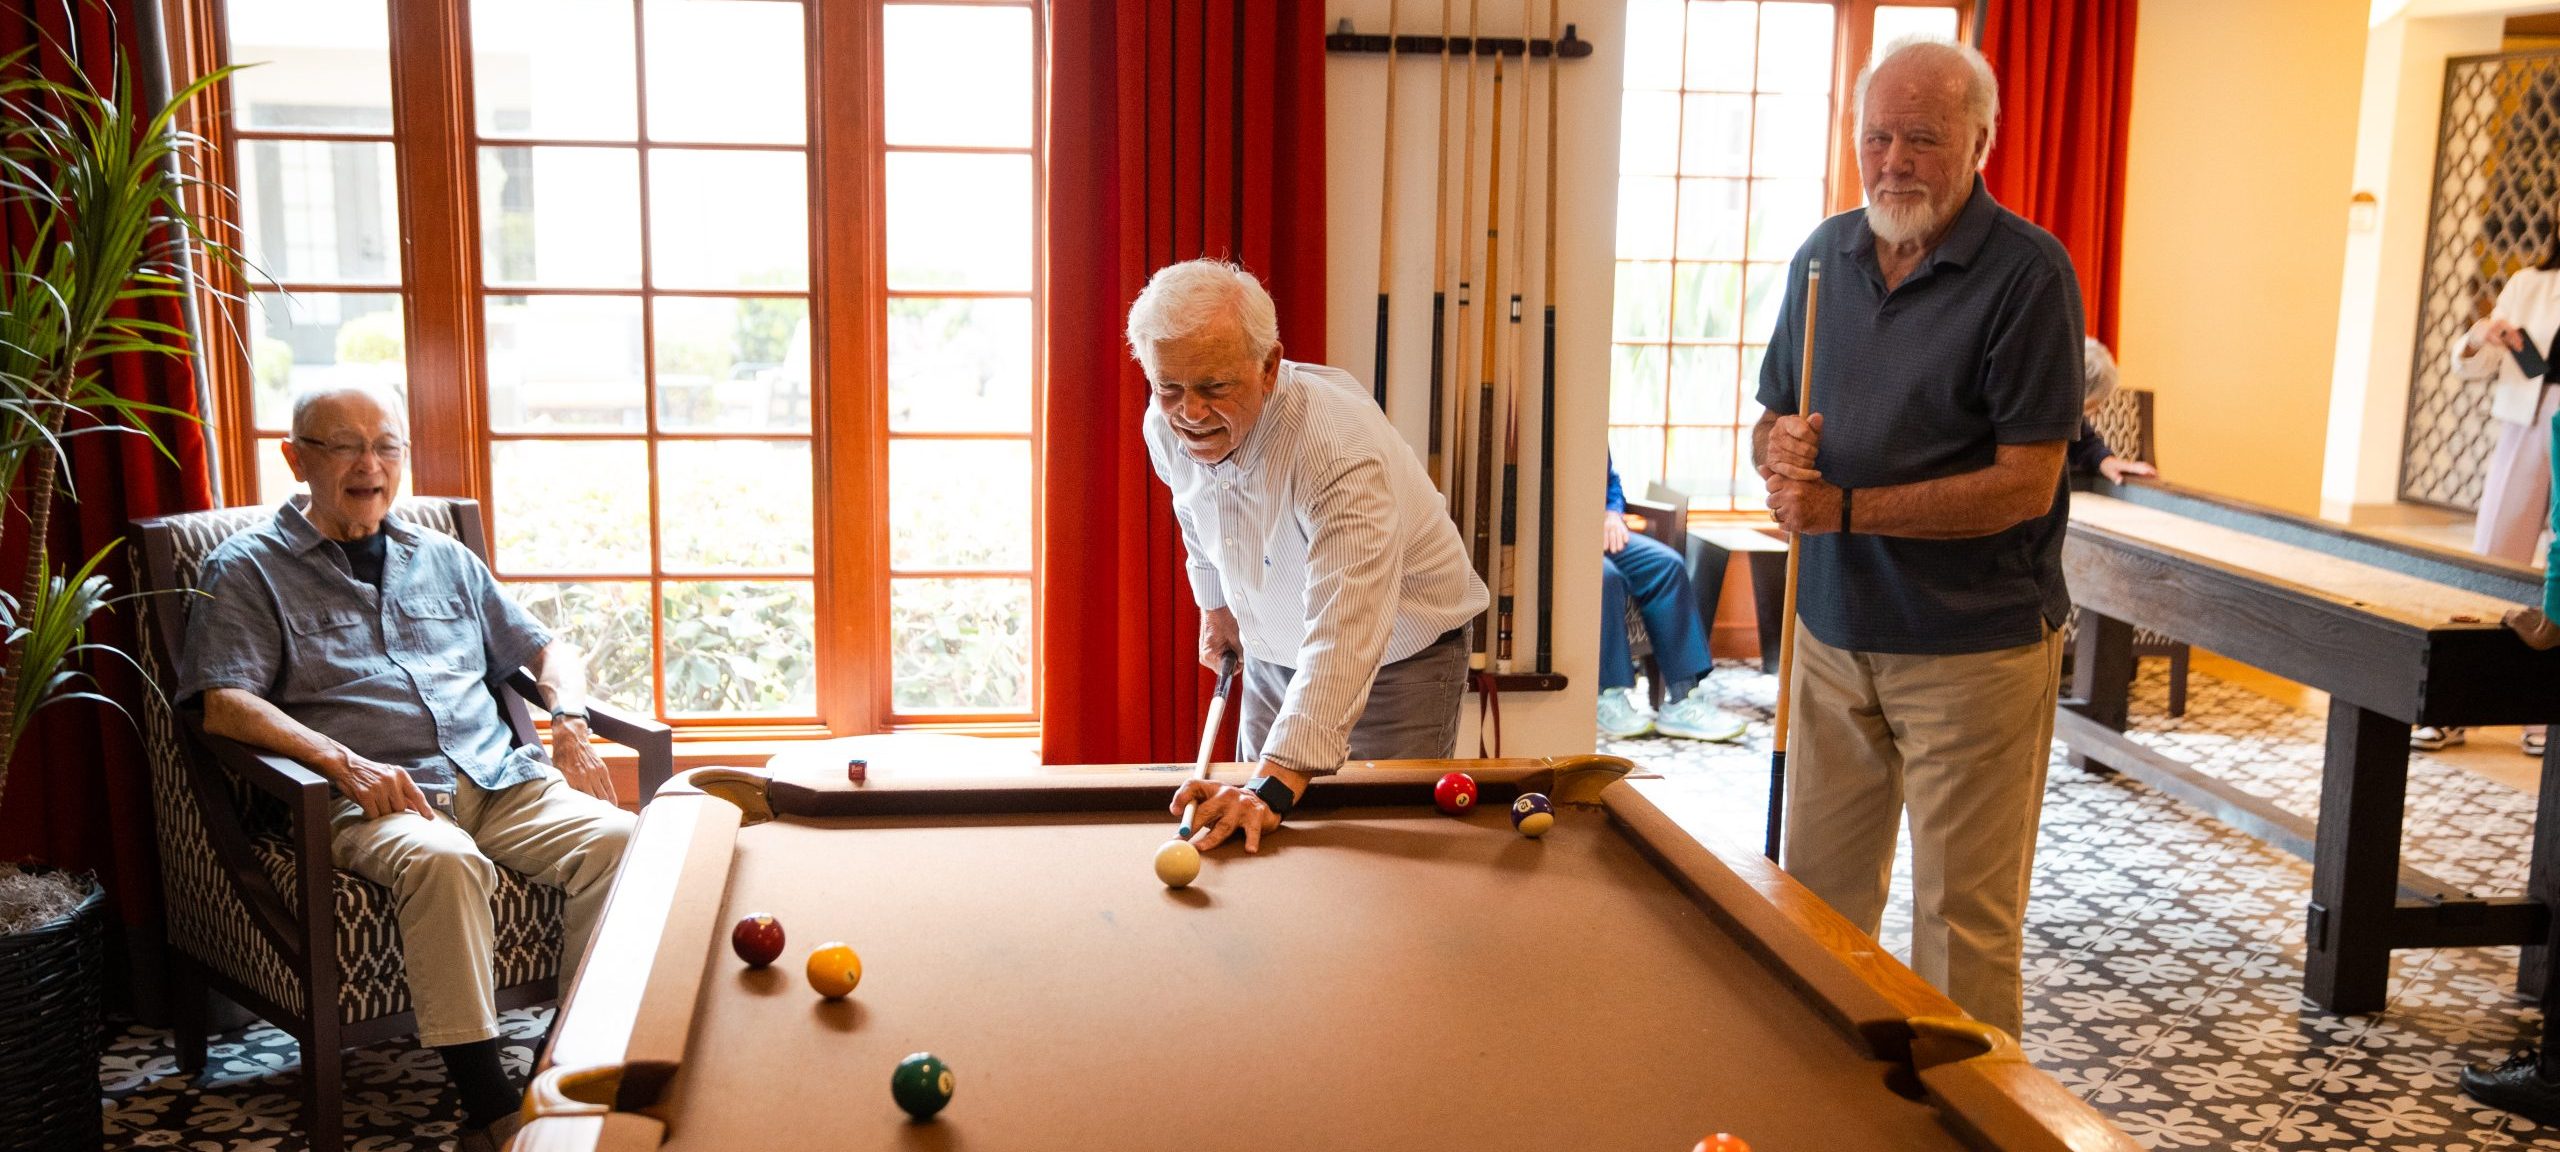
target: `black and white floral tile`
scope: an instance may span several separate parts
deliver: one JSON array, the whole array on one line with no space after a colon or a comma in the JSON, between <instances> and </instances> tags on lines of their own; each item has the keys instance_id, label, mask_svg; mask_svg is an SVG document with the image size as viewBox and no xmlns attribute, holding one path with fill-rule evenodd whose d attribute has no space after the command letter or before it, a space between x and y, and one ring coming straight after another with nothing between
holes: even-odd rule
<instances>
[{"instance_id":1,"label":"black and white floral tile","mask_svg":"<svg viewBox=\"0 0 2560 1152\"><path fill-rule=\"evenodd\" d=\"M2539 1032L2539 1014L2513 997L2514 949L2452 949L2398 953L2389 1008L2369 1016L2331 1016L2301 1001L2300 911L2308 895L2309 867L2130 780L2072 769L2058 751L2050 774L2027 937L2027 1053L2149 1147L2169 1149L2368 1149L2403 1152L2560 1148L2560 1134L2470 1102L2453 1080L2463 1064L2494 1059ZM219 1152L299 1151L299 1059L291 1038L262 1026L218 1037L205 1075L180 1077L168 1033L134 1026L119 1033L101 1068L109 1147ZM2163 669L2153 662L2137 683L2136 738L2306 815L2316 811L2322 728L2319 718L2197 674L2185 719L2166 718ZM2533 798L2420 756L2412 763L2409 863L2485 893L2522 889ZM1648 737L1608 745L1663 776L1666 806L1701 830L1756 844L1765 810L1771 677L1731 664L1712 677L1727 706L1755 720L1749 740L1729 746ZM348 1148L362 1152L424 1152L449 1147L458 1122L435 1057L402 1040L348 1056ZM505 1014L509 1066L521 1076L549 1020L547 1010ZM1881 935L1898 952L1908 951L1908 876L1902 874Z\"/></svg>"},{"instance_id":2,"label":"black and white floral tile","mask_svg":"<svg viewBox=\"0 0 2560 1152\"><path fill-rule=\"evenodd\" d=\"M2309 896L2310 866L2124 777L2072 769L2058 747L2049 775L2026 940L2027 1054L2148 1147L2170 1149L2372 1149L2381 1152L2478 1152L2489 1149L2560 1148L2560 1133L2472 1102L2455 1085L2462 1065L2499 1058L2539 1034L2539 1011L2514 996L2515 949L2442 949L2397 952L2388 1008L2367 1016L2333 1016L2302 1000L2302 909ZM2147 661L2135 687L2134 735L2144 743L2308 817L2317 811L2324 720L2228 683L2193 675L2186 717L2167 718L2165 664ZM2418 754L2413 760L2407 817L2409 864L2484 894L2520 893L2528 860L2534 798ZM1744 744L1723 746L1655 737L1607 745L1663 776L1667 807L1693 828L1757 845L1767 804L1767 725L1775 679L1731 664L1713 675L1726 707L1755 721ZM1897 859L1896 894L1879 935L1906 957L1910 930L1907 850Z\"/></svg>"}]
</instances>

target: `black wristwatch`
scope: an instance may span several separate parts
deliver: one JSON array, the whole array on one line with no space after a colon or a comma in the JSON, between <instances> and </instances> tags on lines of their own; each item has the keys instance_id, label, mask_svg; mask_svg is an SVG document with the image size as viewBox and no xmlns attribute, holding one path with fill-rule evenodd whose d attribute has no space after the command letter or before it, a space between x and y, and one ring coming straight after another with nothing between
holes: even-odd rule
<instances>
[{"instance_id":1,"label":"black wristwatch","mask_svg":"<svg viewBox=\"0 0 2560 1152\"><path fill-rule=\"evenodd\" d=\"M574 718L584 722L589 722L589 715L583 707L575 708L555 708L550 713L550 720L556 724L567 718Z\"/></svg>"},{"instance_id":2,"label":"black wristwatch","mask_svg":"<svg viewBox=\"0 0 2560 1152\"><path fill-rule=\"evenodd\" d=\"M1284 819L1289 815L1298 797L1286 782L1276 777L1257 775L1247 782L1245 789L1259 797L1274 814Z\"/></svg>"}]
</instances>

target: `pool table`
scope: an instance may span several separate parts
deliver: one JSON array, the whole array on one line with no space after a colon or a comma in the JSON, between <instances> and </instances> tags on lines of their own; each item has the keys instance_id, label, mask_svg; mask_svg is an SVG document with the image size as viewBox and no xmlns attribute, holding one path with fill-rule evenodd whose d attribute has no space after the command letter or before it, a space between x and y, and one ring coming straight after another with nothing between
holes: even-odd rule
<instances>
[{"instance_id":1,"label":"pool table","mask_svg":"<svg viewBox=\"0 0 2560 1152\"><path fill-rule=\"evenodd\" d=\"M1222 845L1188 889L1167 890L1151 870L1179 772L1095 768L1001 778L908 780L703 769L681 775L645 808L585 966L538 1065L517 1152L598 1149L1436 1149L1687 1150L1709 1133L1733 1132L1757 1150L2132 1149L2131 1140L1758 856L1703 847L1656 808L1620 759L1566 759L1375 762L1320 781L1257 857ZM933 1051L955 1070L955 1096L937 1119L911 1122L891 1098L892 1067L915 1051ZM801 972L813 946L848 941L864 971L849 999L822 1001ZM789 937L780 962L758 971L732 955L730 925L758 911L779 916ZM1557 822L1541 840L1511 830L1509 801L1532 790L1554 797ZM1475 776L1483 799L1463 818L1439 814L1430 790L1452 768Z\"/></svg>"}]
</instances>

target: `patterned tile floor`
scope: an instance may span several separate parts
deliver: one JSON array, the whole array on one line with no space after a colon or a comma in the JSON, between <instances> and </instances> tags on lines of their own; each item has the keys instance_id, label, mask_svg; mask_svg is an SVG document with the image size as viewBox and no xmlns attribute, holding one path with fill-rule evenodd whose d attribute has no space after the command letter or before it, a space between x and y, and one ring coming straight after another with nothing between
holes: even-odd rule
<instances>
[{"instance_id":1,"label":"patterned tile floor","mask_svg":"<svg viewBox=\"0 0 2560 1152\"><path fill-rule=\"evenodd\" d=\"M2560 1147L2560 1134L2470 1102L2453 1084L2462 1064L2494 1058L2538 1031L2539 1013L2513 998L2514 949L2452 949L2398 953L2389 1008L2372 1016L2330 1016L2301 1001L2300 909L2308 894L2309 868L2134 782L2072 769L2057 752L2049 783L2027 938L2028 1054L2150 1147L2461 1152ZM122 1030L102 1066L108 1146L216 1152L288 1152L305 1146L297 1129L299 1061L290 1039L264 1026L218 1037L206 1076L179 1077L168 1033L134 1026ZM2316 809L2321 730L2318 719L2226 683L2195 677L2187 718L2167 719L2162 666L2151 662L2137 685L2136 737L2307 815ZM2484 893L2520 890L2533 811L2531 797L2419 756L2412 769L2409 862ZM1699 832L1756 844L1765 803L1767 725L1773 678L1731 665L1713 677L1728 705L1756 720L1749 741L1736 747L1649 738L1610 745L1663 776L1657 797ZM352 1053L348 1062L350 1150L422 1152L449 1147L456 1117L435 1058L404 1041ZM538 1010L505 1016L510 1066L521 1076L549 1018ZM1908 878L1902 875L1882 935L1898 952L1908 949Z\"/></svg>"}]
</instances>

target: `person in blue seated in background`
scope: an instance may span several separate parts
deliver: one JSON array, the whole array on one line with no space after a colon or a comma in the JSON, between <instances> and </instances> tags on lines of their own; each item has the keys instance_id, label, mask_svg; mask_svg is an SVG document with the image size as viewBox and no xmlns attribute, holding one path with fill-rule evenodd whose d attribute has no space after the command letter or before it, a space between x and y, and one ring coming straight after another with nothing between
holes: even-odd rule
<instances>
[{"instance_id":1,"label":"person in blue seated in background","mask_svg":"<svg viewBox=\"0 0 2560 1152\"><path fill-rule=\"evenodd\" d=\"M1705 679L1711 667L1704 624L1681 553L1649 537L1632 534L1626 526L1624 491L1612 460L1609 464L1604 539L1598 729L1605 738L1629 738L1653 732L1691 739L1728 742L1743 735L1745 723L1717 708L1707 695ZM1632 596L1644 621L1668 704L1656 717L1634 697L1634 669L1626 621L1628 597Z\"/></svg>"}]
</instances>

